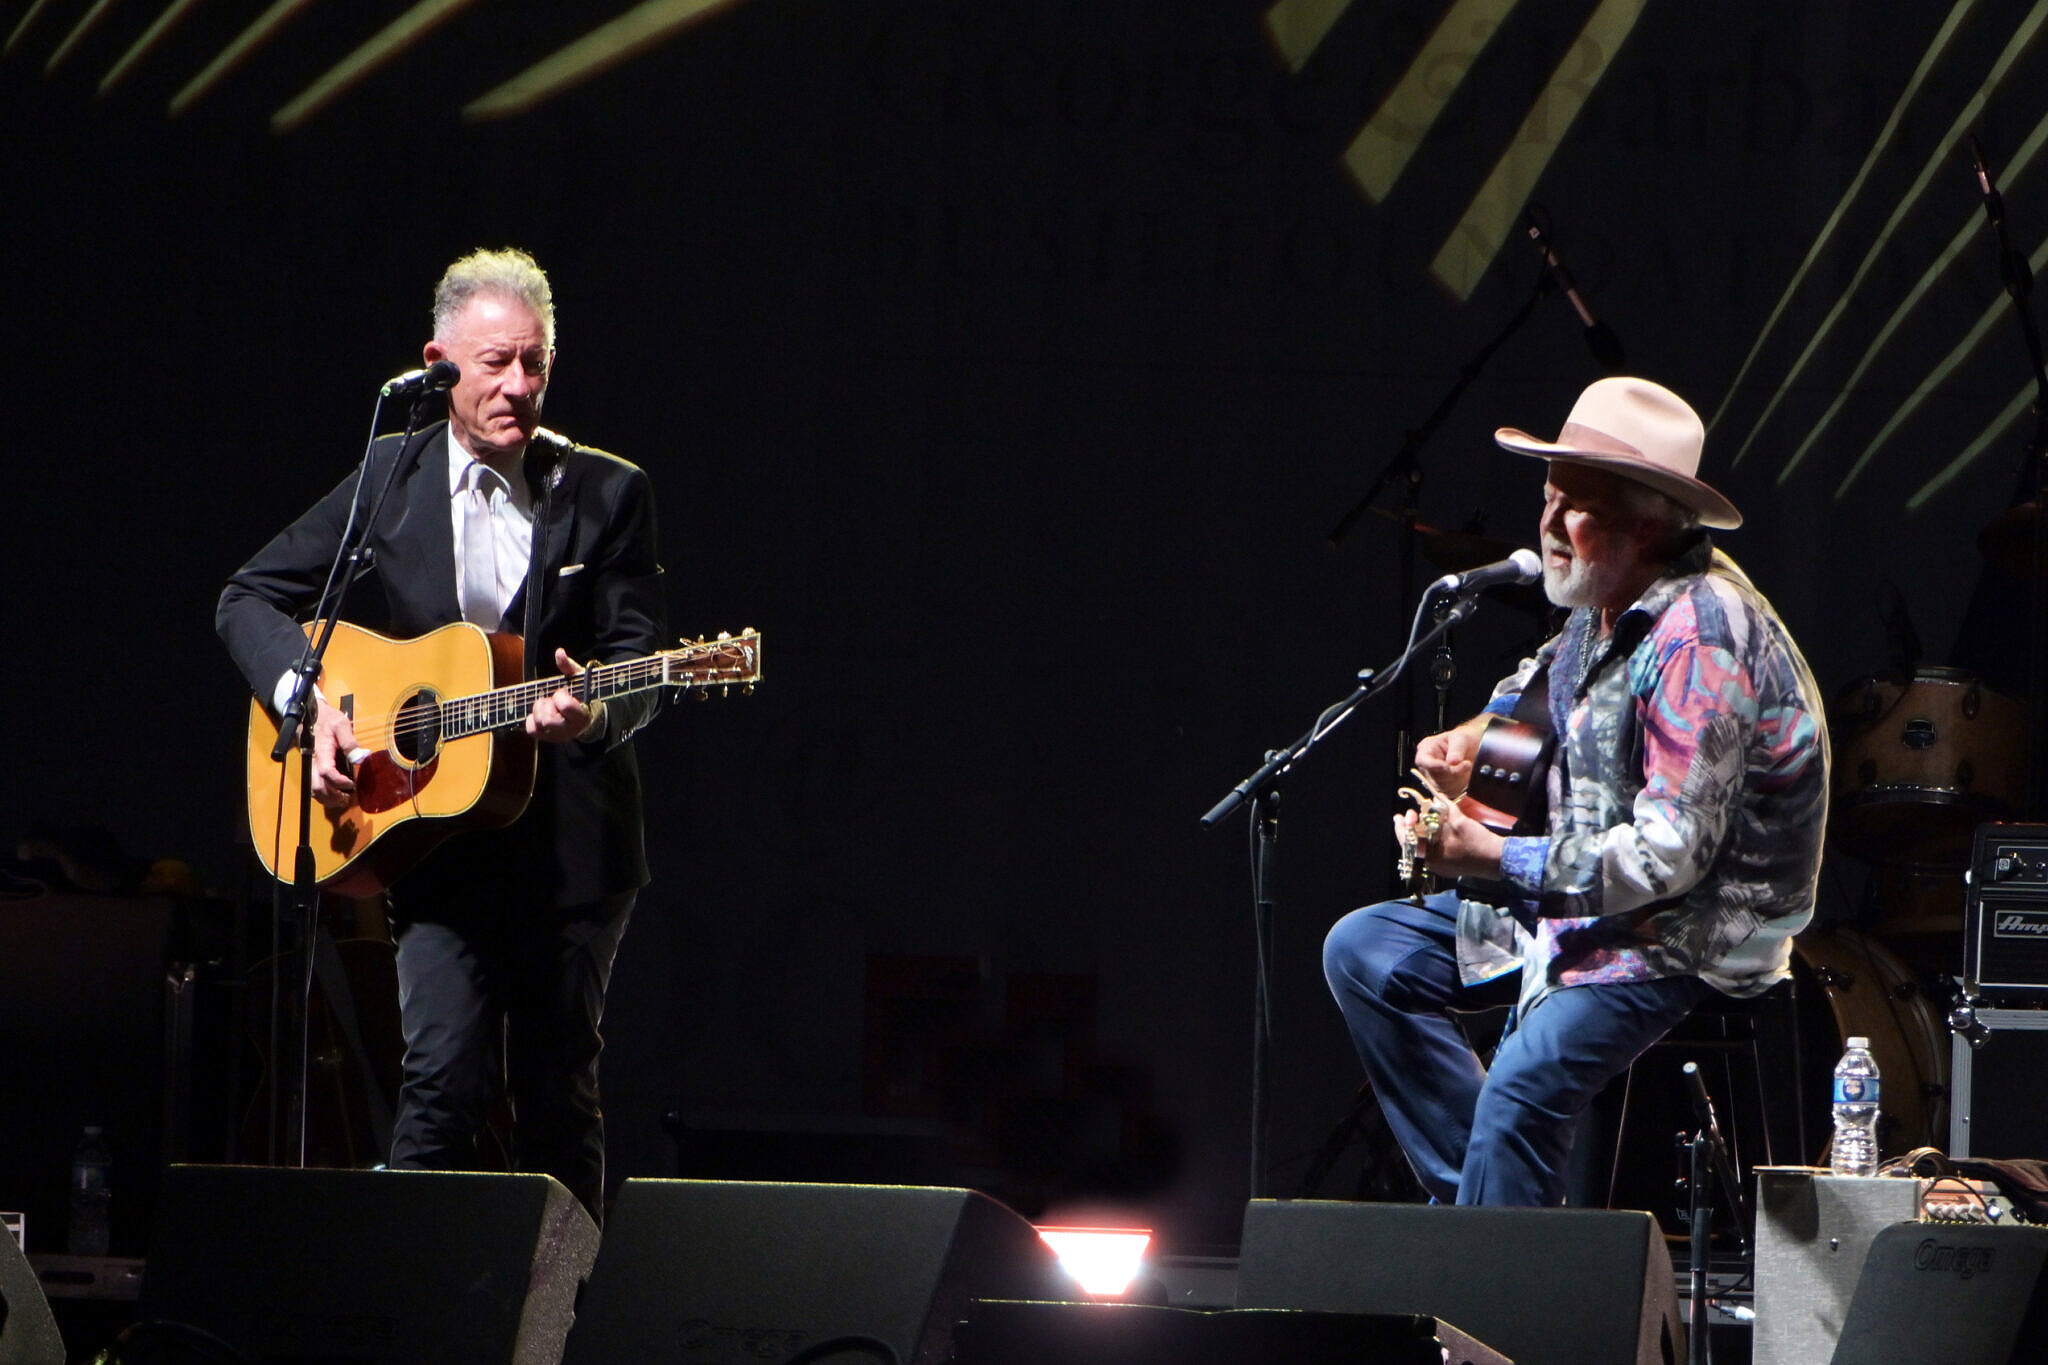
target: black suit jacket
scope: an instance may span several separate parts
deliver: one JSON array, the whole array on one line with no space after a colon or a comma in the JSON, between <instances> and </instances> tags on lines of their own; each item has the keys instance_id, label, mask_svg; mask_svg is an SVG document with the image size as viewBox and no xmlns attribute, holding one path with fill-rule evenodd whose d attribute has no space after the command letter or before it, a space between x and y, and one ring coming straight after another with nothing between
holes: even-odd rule
<instances>
[{"instance_id":1,"label":"black suit jacket","mask_svg":"<svg viewBox=\"0 0 2048 1365\"><path fill-rule=\"evenodd\" d=\"M406 639L459 620L444 421L402 443L395 435L375 442L360 487L354 474L288 527L231 577L217 605L216 628L251 688L267 703L280 676L298 661L306 639L299 625L314 606L355 499L368 508L396 461L395 481L371 541L372 562L342 615L356 623ZM527 676L552 675L557 645L577 660L610 662L644 656L663 646L666 629L652 493L644 471L626 461L543 431L528 449L525 470L535 497L533 558L528 580L505 615L525 635ZM635 888L647 881L639 778L630 736L660 707L661 693L656 689L609 700L605 732L597 740L542 745L534 799L510 831L459 836L429 862L507 861L543 879L557 905L582 905Z\"/></svg>"}]
</instances>

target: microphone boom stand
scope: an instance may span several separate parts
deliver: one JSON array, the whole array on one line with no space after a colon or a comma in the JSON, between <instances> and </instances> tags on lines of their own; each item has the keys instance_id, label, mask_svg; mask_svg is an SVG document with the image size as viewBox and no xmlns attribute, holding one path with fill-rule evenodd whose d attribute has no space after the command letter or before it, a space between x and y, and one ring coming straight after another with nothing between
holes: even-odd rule
<instances>
[{"instance_id":1,"label":"microphone boom stand","mask_svg":"<svg viewBox=\"0 0 2048 1365\"><path fill-rule=\"evenodd\" d=\"M1461 589L1450 609L1438 615L1428 630L1412 637L1400 655L1382 671L1366 669L1358 673L1359 685L1347 698L1324 710L1310 730L1284 749L1269 751L1263 764L1200 817L1204 828L1212 828L1250 801L1252 806L1255 954L1255 984L1251 1111L1250 1194L1254 1199L1265 1195L1270 1089L1268 1063L1271 1045L1270 948L1275 906L1271 888L1277 861L1279 779L1367 701L1381 693L1405 672L1407 664L1448 629L1466 619L1476 607L1478 589Z\"/></svg>"},{"instance_id":2,"label":"microphone boom stand","mask_svg":"<svg viewBox=\"0 0 2048 1365\"><path fill-rule=\"evenodd\" d=\"M298 835L291 885L292 922L299 933L295 948L303 964L294 1022L297 1046L287 1081L271 1088L272 1111L268 1133L269 1160L276 1162L280 1103L289 1126L286 1145L294 1150L293 1164L302 1169L307 1162L307 1120L310 1043L310 1007L319 919L319 891L313 849L312 776L317 708L310 703L343 602L372 557L369 543L382 508L394 485L400 462L396 452L366 514L362 514L361 493L368 476L386 394L380 391L351 501L349 522L345 525L312 618L323 623L316 636L311 634L294 670L294 684L281 718L271 758L280 764L295 745L299 751ZM396 450L402 452L417 431L424 404L433 391L427 389L412 398L406 429ZM272 971L272 1066L277 1066L279 1033L277 987L282 972ZM289 959L280 940L283 917L273 913L273 961L282 964Z\"/></svg>"}]
</instances>

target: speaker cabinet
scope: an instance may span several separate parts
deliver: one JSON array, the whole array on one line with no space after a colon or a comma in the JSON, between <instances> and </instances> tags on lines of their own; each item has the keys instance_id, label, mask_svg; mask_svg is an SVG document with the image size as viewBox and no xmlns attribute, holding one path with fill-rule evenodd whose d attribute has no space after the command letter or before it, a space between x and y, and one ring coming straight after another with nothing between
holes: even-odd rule
<instances>
[{"instance_id":1,"label":"speaker cabinet","mask_svg":"<svg viewBox=\"0 0 2048 1365\"><path fill-rule=\"evenodd\" d=\"M358 1365L556 1365L573 1316L578 1289L596 1256L597 1228L575 1198L549 1176L174 1165L166 1176L140 1301L140 1316L198 1328L225 1341L256 1365L335 1361Z\"/></svg>"},{"instance_id":2,"label":"speaker cabinet","mask_svg":"<svg viewBox=\"0 0 2048 1365\"><path fill-rule=\"evenodd\" d=\"M32 1267L10 1234L0 1230L0 1365L64 1365L66 1354L55 1320Z\"/></svg>"},{"instance_id":3,"label":"speaker cabinet","mask_svg":"<svg viewBox=\"0 0 2048 1365\"><path fill-rule=\"evenodd\" d=\"M1276 1362L1343 1362L1347 1365L1511 1365L1507 1358L1445 1323L1423 1315L1344 1314L1254 1309L1211 1311L1127 1304L978 1301L971 1306L957 1333L955 1365L1272 1365Z\"/></svg>"},{"instance_id":4,"label":"speaker cabinet","mask_svg":"<svg viewBox=\"0 0 2048 1365\"><path fill-rule=\"evenodd\" d=\"M2048 1258L2048 1229L2023 1226L1997 1227L1910 1222L1886 1227L1872 1240L1833 1355L1831 1365L1888 1365L1908 1361L1940 1362L1944 1365L2032 1365L2041 1360L2048 1326L2048 1305L2042 1293L2043 1264Z\"/></svg>"},{"instance_id":5,"label":"speaker cabinet","mask_svg":"<svg viewBox=\"0 0 2048 1365\"><path fill-rule=\"evenodd\" d=\"M1245 1212L1237 1304L1241 1308L1290 1308L1323 1312L1431 1315L1460 1329L1521 1365L1664 1365L1684 1359L1685 1342L1669 1255L1655 1218L1644 1212L1576 1209L1476 1208L1426 1205L1253 1200Z\"/></svg>"},{"instance_id":6,"label":"speaker cabinet","mask_svg":"<svg viewBox=\"0 0 2048 1365\"><path fill-rule=\"evenodd\" d=\"M1068 1298L1075 1289L1029 1222L983 1195L962 1189L633 1179L622 1184L564 1359L566 1365L688 1360L693 1365L755 1365L799 1355L820 1365L870 1365L878 1359L939 1365L952 1357L952 1330L971 1300Z\"/></svg>"}]
</instances>

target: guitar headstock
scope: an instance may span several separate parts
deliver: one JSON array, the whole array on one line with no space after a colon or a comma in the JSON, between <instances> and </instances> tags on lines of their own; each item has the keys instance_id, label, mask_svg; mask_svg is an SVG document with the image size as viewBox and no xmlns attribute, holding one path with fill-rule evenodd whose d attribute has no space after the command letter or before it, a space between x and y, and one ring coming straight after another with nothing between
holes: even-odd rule
<instances>
[{"instance_id":1,"label":"guitar headstock","mask_svg":"<svg viewBox=\"0 0 2048 1365\"><path fill-rule=\"evenodd\" d=\"M750 694L761 676L761 639L759 631L749 628L735 635L723 631L714 638L684 641L679 647L661 651L663 686L695 690L702 700L714 694L725 697L737 686L743 695Z\"/></svg>"}]
</instances>

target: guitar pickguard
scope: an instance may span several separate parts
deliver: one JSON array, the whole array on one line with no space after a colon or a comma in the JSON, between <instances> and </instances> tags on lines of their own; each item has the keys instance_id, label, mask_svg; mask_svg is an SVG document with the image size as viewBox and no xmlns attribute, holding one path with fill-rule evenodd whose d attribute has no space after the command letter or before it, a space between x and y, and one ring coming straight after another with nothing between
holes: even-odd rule
<instances>
[{"instance_id":1,"label":"guitar pickguard","mask_svg":"<svg viewBox=\"0 0 2048 1365\"><path fill-rule=\"evenodd\" d=\"M368 814L379 814L412 804L420 792L430 784L438 767L438 757L418 766L409 766L395 761L389 752L370 753L355 766L354 776L357 786L355 804Z\"/></svg>"}]
</instances>

